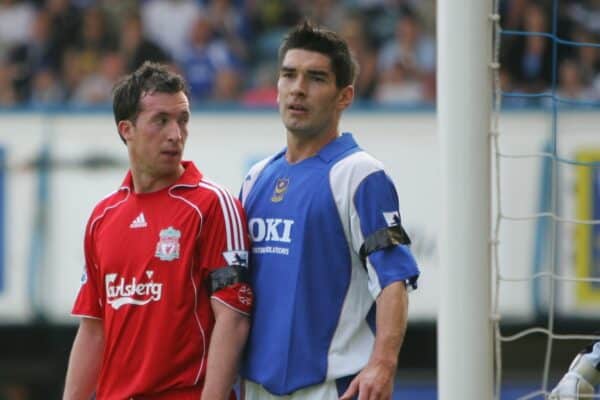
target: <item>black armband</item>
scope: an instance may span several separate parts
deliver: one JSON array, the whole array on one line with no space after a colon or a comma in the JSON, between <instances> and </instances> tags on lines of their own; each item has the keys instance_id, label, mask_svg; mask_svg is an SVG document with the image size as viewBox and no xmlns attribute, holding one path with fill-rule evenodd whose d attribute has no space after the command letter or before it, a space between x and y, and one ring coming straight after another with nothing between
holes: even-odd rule
<instances>
[{"instance_id":1,"label":"black armband","mask_svg":"<svg viewBox=\"0 0 600 400\"><path fill-rule=\"evenodd\" d=\"M366 238L359 251L359 255L364 266L365 265L367 256L376 251L384 249L401 244L407 245L411 244L410 238L400 224L383 228L375 232Z\"/></svg>"},{"instance_id":2,"label":"black armband","mask_svg":"<svg viewBox=\"0 0 600 400\"><path fill-rule=\"evenodd\" d=\"M210 273L209 278L210 294L228 286L239 283L248 283L248 269L245 267L237 265L233 265L220 268Z\"/></svg>"}]
</instances>

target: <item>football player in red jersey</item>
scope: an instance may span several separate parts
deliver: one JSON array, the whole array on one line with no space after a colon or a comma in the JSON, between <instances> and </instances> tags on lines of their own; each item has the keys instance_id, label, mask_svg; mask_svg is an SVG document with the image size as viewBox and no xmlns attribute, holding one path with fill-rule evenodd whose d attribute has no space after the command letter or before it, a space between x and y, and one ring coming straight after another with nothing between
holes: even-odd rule
<instances>
[{"instance_id":1,"label":"football player in red jersey","mask_svg":"<svg viewBox=\"0 0 600 400\"><path fill-rule=\"evenodd\" d=\"M88 400L94 392L98 400L149 399L171 400L204 399L235 399L232 387L237 374L239 358L247 337L253 292L247 283L248 238L244 212L238 200L218 185L205 178L192 162L182 160L190 116L190 109L184 80L160 64L146 63L115 86L113 108L119 135L127 147L131 167L120 187L96 205L87 224L84 241L85 269L80 290L73 308L73 314L82 318L71 352L63 400Z\"/></svg>"}]
</instances>

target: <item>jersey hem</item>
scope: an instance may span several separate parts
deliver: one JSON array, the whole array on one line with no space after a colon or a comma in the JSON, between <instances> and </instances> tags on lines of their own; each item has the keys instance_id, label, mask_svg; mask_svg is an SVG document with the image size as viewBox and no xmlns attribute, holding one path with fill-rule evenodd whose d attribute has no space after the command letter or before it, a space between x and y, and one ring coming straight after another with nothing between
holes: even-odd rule
<instances>
[{"instance_id":1,"label":"jersey hem","mask_svg":"<svg viewBox=\"0 0 600 400\"><path fill-rule=\"evenodd\" d=\"M87 318L99 320L103 320L103 318L96 316L85 314L83 314L71 313L71 316L74 317Z\"/></svg>"},{"instance_id":2,"label":"jersey hem","mask_svg":"<svg viewBox=\"0 0 600 400\"><path fill-rule=\"evenodd\" d=\"M221 303L227 307L237 312L246 316L250 317L250 313L243 311L231 305L219 298L215 296L211 296L211 299L213 299Z\"/></svg>"}]
</instances>

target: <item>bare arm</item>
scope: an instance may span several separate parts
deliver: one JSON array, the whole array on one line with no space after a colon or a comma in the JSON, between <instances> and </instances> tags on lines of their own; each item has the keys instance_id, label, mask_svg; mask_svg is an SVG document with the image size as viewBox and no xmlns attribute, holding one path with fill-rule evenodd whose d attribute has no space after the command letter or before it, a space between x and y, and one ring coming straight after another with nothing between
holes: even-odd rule
<instances>
[{"instance_id":1,"label":"bare arm","mask_svg":"<svg viewBox=\"0 0 600 400\"><path fill-rule=\"evenodd\" d=\"M203 399L228 400L237 374L240 357L249 331L250 322L247 316L227 306L215 299L211 299L211 304L215 317L215 323L210 342L205 383L202 396Z\"/></svg>"},{"instance_id":2,"label":"bare arm","mask_svg":"<svg viewBox=\"0 0 600 400\"><path fill-rule=\"evenodd\" d=\"M85 317L81 319L78 331L74 341L69 360L66 378L65 388L63 400L89 400L94 391L96 386L101 364L104 345L104 341L103 324L101 320Z\"/></svg>"},{"instance_id":3,"label":"bare arm","mask_svg":"<svg viewBox=\"0 0 600 400\"><path fill-rule=\"evenodd\" d=\"M392 399L392 393L396 371L398 355L403 342L407 324L408 298L405 282L398 281L386 286L377 299L376 334L374 348L368 363L352 382L340 400L349 400L358 393L358 400L388 400Z\"/></svg>"}]
</instances>

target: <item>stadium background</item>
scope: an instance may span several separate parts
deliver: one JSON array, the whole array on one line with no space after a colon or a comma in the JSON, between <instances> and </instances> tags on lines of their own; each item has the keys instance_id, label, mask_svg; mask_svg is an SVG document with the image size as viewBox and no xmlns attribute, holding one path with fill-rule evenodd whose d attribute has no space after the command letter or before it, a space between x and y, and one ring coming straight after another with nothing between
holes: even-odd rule
<instances>
[{"instance_id":1,"label":"stadium background","mask_svg":"<svg viewBox=\"0 0 600 400\"><path fill-rule=\"evenodd\" d=\"M0 161L3 165L0 176L0 399L14 400L59 398L76 322L65 315L78 284L82 226L92 203L119 183L126 165L125 153L115 133L109 108L111 88L118 76L135 68L144 58L168 62L190 81L193 108L192 133L198 132L185 153L212 177L235 191L250 162L283 146L283 137L275 110L276 52L282 34L303 16L336 30L348 40L361 65L356 102L341 125L356 132L364 146L387 165L398 185L403 214L416 238L415 250L423 268L422 288L411 299L411 321L400 359L402 398L434 398L436 353L435 322L437 300L436 291L437 145L435 135L435 4L433 0L265 1L110 0L100 1L73 0L25 1L0 0ZM502 90L533 94L549 89L554 68L558 77L556 91L563 98L584 102L584 111L572 106L561 121L565 154L573 158L599 150L600 140L592 128L598 125L596 102L600 99L599 49L587 46L560 46L556 63L551 59L551 40L525 36L502 37ZM548 99L543 97L505 97L507 145L535 152L546 146ZM600 43L600 1L559 1L558 35L566 40ZM534 385L540 373L543 337L533 337L504 348L504 361L511 392ZM545 166L540 161L509 168L505 179L516 183L506 194L516 209L531 211L543 208ZM509 0L501 2L502 28L533 32L550 31L552 1ZM595 288L581 299L578 290L563 291L557 330L593 331L597 325ZM545 311L532 284L506 293L507 331L543 321ZM543 229L534 223L508 230L515 239L508 259L516 271L535 269L535 246L543 246ZM572 187L577 180L576 170L564 174L563 206L573 213L600 200L593 196L584 199ZM556 348L552 374L556 378L582 343L564 343ZM567 232L561 249L564 270L575 269L576 240ZM591 248L591 265L597 265Z\"/></svg>"}]
</instances>

